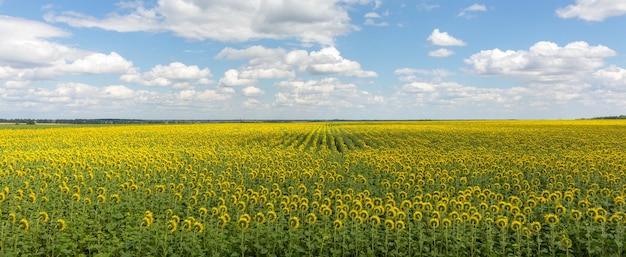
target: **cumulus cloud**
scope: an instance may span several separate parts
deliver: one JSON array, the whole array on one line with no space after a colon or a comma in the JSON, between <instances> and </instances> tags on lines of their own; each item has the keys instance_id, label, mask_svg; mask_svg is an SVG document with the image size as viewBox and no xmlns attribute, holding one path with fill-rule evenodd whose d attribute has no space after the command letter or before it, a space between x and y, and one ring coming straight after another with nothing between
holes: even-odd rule
<instances>
[{"instance_id":1,"label":"cumulus cloud","mask_svg":"<svg viewBox=\"0 0 626 257\"><path fill-rule=\"evenodd\" d=\"M67 74L121 74L134 71L133 64L115 52L107 54L94 52L76 48L50 41L49 38L68 37L70 34L58 28L40 22L7 16L0 16L0 41L0 79L4 79L16 81L23 81L52 79Z\"/></svg>"},{"instance_id":2,"label":"cumulus cloud","mask_svg":"<svg viewBox=\"0 0 626 257\"><path fill-rule=\"evenodd\" d=\"M123 32L136 31L170 31L178 36L190 39L199 40L235 41L239 42L256 39L268 38L272 39L295 38L305 42L314 42L326 45L332 45L335 36L345 34L356 29L350 22L348 11L351 5L368 4L369 0L360 1L344 0L324 0L305 2L294 0L242 0L214 1L192 0L188 1L166 0L161 0L152 8L147 8L142 4L127 5L130 9L129 13L110 13L104 18L98 18L71 11L64 12L59 14L49 13L44 16L48 22L63 22L75 27L90 27Z\"/></svg>"},{"instance_id":3,"label":"cumulus cloud","mask_svg":"<svg viewBox=\"0 0 626 257\"><path fill-rule=\"evenodd\" d=\"M223 77L219 80L219 85L224 86L230 87L247 86L251 85L256 83L257 81L253 79L249 79L241 78L240 75L239 71L238 71L234 69L229 69L229 70L225 72Z\"/></svg>"},{"instance_id":4,"label":"cumulus cloud","mask_svg":"<svg viewBox=\"0 0 626 257\"><path fill-rule=\"evenodd\" d=\"M73 61L66 65L61 65L60 70L71 73L75 73L98 74L102 73L119 74L133 71L133 63L125 59L115 52L111 52L110 54L94 53Z\"/></svg>"},{"instance_id":5,"label":"cumulus cloud","mask_svg":"<svg viewBox=\"0 0 626 257\"><path fill-rule=\"evenodd\" d=\"M121 81L147 86L168 86L183 87L189 83L196 83L205 84L212 75L208 68L201 69L195 65L188 66L179 62L173 62L166 66L157 65L147 72L142 73L134 72L136 73L125 74L120 77Z\"/></svg>"},{"instance_id":6,"label":"cumulus cloud","mask_svg":"<svg viewBox=\"0 0 626 257\"><path fill-rule=\"evenodd\" d=\"M451 50L443 48L441 48L436 50L428 52L428 56L435 57L447 57L455 54L455 52Z\"/></svg>"},{"instance_id":7,"label":"cumulus cloud","mask_svg":"<svg viewBox=\"0 0 626 257\"><path fill-rule=\"evenodd\" d=\"M525 80L540 82L570 81L585 77L604 65L604 58L616 55L615 51L603 45L591 46L585 42L574 42L561 47L552 42L541 41L532 46L529 50L509 50L503 51L499 49L485 50L475 54L465 60L466 63L472 65L474 73L480 75L494 75L521 78Z\"/></svg>"},{"instance_id":8,"label":"cumulus cloud","mask_svg":"<svg viewBox=\"0 0 626 257\"><path fill-rule=\"evenodd\" d=\"M370 93L366 91L360 91L356 85L351 83L344 83L335 78L326 78L321 80L310 80L306 81L300 80L281 81L275 85L281 91L275 95L275 100L274 104L280 106L299 106L322 107L338 107L361 108L367 105L384 103L384 98Z\"/></svg>"},{"instance_id":9,"label":"cumulus cloud","mask_svg":"<svg viewBox=\"0 0 626 257\"><path fill-rule=\"evenodd\" d=\"M322 48L320 51L313 51L307 56L299 56L295 58L294 63L300 67L300 70L306 71L312 74L339 74L347 76L362 77L375 77L377 76L376 72L362 70L360 65L358 62L349 60L342 57L339 51L333 47Z\"/></svg>"},{"instance_id":10,"label":"cumulus cloud","mask_svg":"<svg viewBox=\"0 0 626 257\"><path fill-rule=\"evenodd\" d=\"M460 17L471 18L475 16L471 13L473 13L481 11L483 12L488 10L487 9L486 6L481 4L474 4L461 10L458 15Z\"/></svg>"},{"instance_id":11,"label":"cumulus cloud","mask_svg":"<svg viewBox=\"0 0 626 257\"><path fill-rule=\"evenodd\" d=\"M366 19L364 23L366 25L371 26L382 27L387 26L390 24L388 23L383 21L379 22L376 21L382 18L382 16L381 15L375 12L368 12L370 13L366 13L364 16Z\"/></svg>"},{"instance_id":12,"label":"cumulus cloud","mask_svg":"<svg viewBox=\"0 0 626 257\"><path fill-rule=\"evenodd\" d=\"M161 117L166 112L178 114L192 107L195 111L208 109L221 108L237 94L232 88L211 88L203 90L186 89L179 91L173 91L159 92L133 89L123 85L112 85L101 87L84 83L70 82L62 82L52 88L40 87L0 87L0 109L9 110L13 113L30 113L30 115L46 115L52 118L70 118L78 116L92 117L94 112L104 116L119 116L120 112L129 113L133 112L140 117L145 118L150 115L155 115L154 110L158 111L155 118Z\"/></svg>"},{"instance_id":13,"label":"cumulus cloud","mask_svg":"<svg viewBox=\"0 0 626 257\"><path fill-rule=\"evenodd\" d=\"M265 92L259 88L253 86L249 86L242 89L242 93L243 95L248 97L261 96L265 94Z\"/></svg>"},{"instance_id":14,"label":"cumulus cloud","mask_svg":"<svg viewBox=\"0 0 626 257\"><path fill-rule=\"evenodd\" d=\"M588 21L602 21L609 17L620 16L626 14L626 2L619 0L576 0L576 4L568 6L564 8L560 8L555 11L557 15L562 18L577 18Z\"/></svg>"},{"instance_id":15,"label":"cumulus cloud","mask_svg":"<svg viewBox=\"0 0 626 257\"><path fill-rule=\"evenodd\" d=\"M426 40L430 41L433 45L442 46L465 46L466 44L465 42L450 35L446 32L441 32L437 27Z\"/></svg>"},{"instance_id":16,"label":"cumulus cloud","mask_svg":"<svg viewBox=\"0 0 626 257\"><path fill-rule=\"evenodd\" d=\"M327 47L323 48L318 51L293 50L289 52L281 48L271 49L260 46L254 46L240 50L229 48L225 48L216 55L216 58L237 59L249 59L248 63L235 70L227 71L230 73L225 75L223 79L226 84L248 85L259 79L296 78L296 71L307 73L314 75L339 75L353 77L377 77L377 72L363 70L358 62L344 58L336 48L332 47ZM238 81L243 78L245 81Z\"/></svg>"}]
</instances>

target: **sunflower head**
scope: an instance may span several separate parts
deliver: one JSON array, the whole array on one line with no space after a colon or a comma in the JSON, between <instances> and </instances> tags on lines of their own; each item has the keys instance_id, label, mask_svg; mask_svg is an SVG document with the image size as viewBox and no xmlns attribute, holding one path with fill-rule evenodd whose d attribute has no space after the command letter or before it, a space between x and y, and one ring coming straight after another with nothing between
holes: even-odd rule
<instances>
[{"instance_id":1,"label":"sunflower head","mask_svg":"<svg viewBox=\"0 0 626 257\"><path fill-rule=\"evenodd\" d=\"M306 215L305 219L306 223L310 225L314 225L315 224L317 220L317 215L316 217L315 213L310 213Z\"/></svg>"},{"instance_id":2,"label":"sunflower head","mask_svg":"<svg viewBox=\"0 0 626 257\"><path fill-rule=\"evenodd\" d=\"M288 224L291 229L298 229L300 225L299 217L293 216L288 220Z\"/></svg>"},{"instance_id":3,"label":"sunflower head","mask_svg":"<svg viewBox=\"0 0 626 257\"><path fill-rule=\"evenodd\" d=\"M549 213L544 216L544 222L550 226L554 226L558 224L559 222L559 217L555 214Z\"/></svg>"},{"instance_id":4,"label":"sunflower head","mask_svg":"<svg viewBox=\"0 0 626 257\"><path fill-rule=\"evenodd\" d=\"M38 213L38 219L40 224L44 224L48 223L49 220L49 216L47 212L43 211ZM0 213L1 215L1 211Z\"/></svg>"},{"instance_id":5,"label":"sunflower head","mask_svg":"<svg viewBox=\"0 0 626 257\"><path fill-rule=\"evenodd\" d=\"M333 223L333 227L337 230L341 230L343 228L343 224L342 220L338 219L335 219Z\"/></svg>"},{"instance_id":6,"label":"sunflower head","mask_svg":"<svg viewBox=\"0 0 626 257\"><path fill-rule=\"evenodd\" d=\"M56 226L57 230L62 231L64 231L66 228L66 221L63 219L57 219L57 223Z\"/></svg>"},{"instance_id":7,"label":"sunflower head","mask_svg":"<svg viewBox=\"0 0 626 257\"><path fill-rule=\"evenodd\" d=\"M369 218L369 222L372 226L377 227L379 226L381 222L379 216L377 215L371 215Z\"/></svg>"},{"instance_id":8,"label":"sunflower head","mask_svg":"<svg viewBox=\"0 0 626 257\"><path fill-rule=\"evenodd\" d=\"M384 222L385 229L389 231L393 231L395 227L395 225L394 221L390 219L386 219Z\"/></svg>"}]
</instances>

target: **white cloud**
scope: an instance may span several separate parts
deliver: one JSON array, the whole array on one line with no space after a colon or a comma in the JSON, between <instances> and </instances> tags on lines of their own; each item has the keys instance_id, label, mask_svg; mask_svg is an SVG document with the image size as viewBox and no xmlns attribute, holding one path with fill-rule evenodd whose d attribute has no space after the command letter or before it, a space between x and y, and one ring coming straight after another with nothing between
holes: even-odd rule
<instances>
[{"instance_id":1,"label":"white cloud","mask_svg":"<svg viewBox=\"0 0 626 257\"><path fill-rule=\"evenodd\" d=\"M320 51L312 51L308 56L301 58L297 58L296 64L300 67L300 70L308 72L312 74L339 74L347 76L360 77L375 77L378 75L373 71L366 71L362 70L360 65L358 62L349 60L342 57L339 51L333 47L322 48Z\"/></svg>"},{"instance_id":2,"label":"white cloud","mask_svg":"<svg viewBox=\"0 0 626 257\"><path fill-rule=\"evenodd\" d=\"M487 11L487 9L485 5L479 4L474 4L470 6L465 8L459 12L458 16L460 17L471 18L475 16L470 13L474 13L480 11Z\"/></svg>"},{"instance_id":3,"label":"white cloud","mask_svg":"<svg viewBox=\"0 0 626 257\"><path fill-rule=\"evenodd\" d=\"M252 109L265 108L269 107L266 105L261 103L259 100L255 99L246 99L242 104L243 107L247 109Z\"/></svg>"},{"instance_id":4,"label":"white cloud","mask_svg":"<svg viewBox=\"0 0 626 257\"><path fill-rule=\"evenodd\" d=\"M242 93L243 95L248 97L261 96L265 94L265 92L259 88L253 86L249 86L242 89Z\"/></svg>"},{"instance_id":5,"label":"white cloud","mask_svg":"<svg viewBox=\"0 0 626 257\"><path fill-rule=\"evenodd\" d=\"M28 68L48 66L65 59L75 59L83 56L88 52L45 40L49 38L66 37L70 36L70 34L58 28L40 22L13 17L0 15L0 48L0 65L9 65L15 68Z\"/></svg>"},{"instance_id":6,"label":"white cloud","mask_svg":"<svg viewBox=\"0 0 626 257\"><path fill-rule=\"evenodd\" d=\"M58 28L40 22L7 16L0 16L0 41L0 79L16 81L49 80L68 74L121 74L134 71L133 64L115 52L107 54L94 52L75 48L65 45L50 41L49 38L68 37L70 34Z\"/></svg>"},{"instance_id":7,"label":"white cloud","mask_svg":"<svg viewBox=\"0 0 626 257\"><path fill-rule=\"evenodd\" d=\"M447 57L455 54L455 52L451 50L443 48L441 48L436 50L428 52L428 56L435 57Z\"/></svg>"},{"instance_id":8,"label":"white cloud","mask_svg":"<svg viewBox=\"0 0 626 257\"><path fill-rule=\"evenodd\" d=\"M66 65L62 65L60 69L62 71L72 73L86 73L91 74L112 73L110 74L119 73L127 73L133 71L133 63L125 59L115 52L112 52L107 55L100 53L94 53L86 56L80 59L75 60L71 63Z\"/></svg>"},{"instance_id":9,"label":"white cloud","mask_svg":"<svg viewBox=\"0 0 626 257\"><path fill-rule=\"evenodd\" d=\"M224 86L232 87L243 86L248 86L256 83L257 81L253 79L249 79L241 78L240 77L239 71L238 71L234 69L230 69L225 72L223 77L219 80L219 85Z\"/></svg>"},{"instance_id":10,"label":"white cloud","mask_svg":"<svg viewBox=\"0 0 626 257\"><path fill-rule=\"evenodd\" d=\"M556 10L557 15L562 18L577 18L589 21L602 21L609 17L620 16L626 14L626 2L621 0L576 0L576 4L568 6L564 8L560 8Z\"/></svg>"},{"instance_id":11,"label":"white cloud","mask_svg":"<svg viewBox=\"0 0 626 257\"><path fill-rule=\"evenodd\" d=\"M388 26L389 24L390 23L384 22L377 22L377 19L381 19L382 17L381 15L375 12L368 12L370 13L366 13L364 16L366 19L364 23L364 25L380 27Z\"/></svg>"},{"instance_id":12,"label":"white cloud","mask_svg":"<svg viewBox=\"0 0 626 257\"><path fill-rule=\"evenodd\" d=\"M344 83L335 78L327 78L320 80L312 80L304 81L300 80L284 81L277 83L276 86L281 92L277 93L274 104L280 106L299 106L320 107L330 107L337 108L341 107L354 108L361 108L367 105L378 104L383 103L385 99L380 96L374 95L366 91L359 91L355 84L348 83Z\"/></svg>"},{"instance_id":13,"label":"white cloud","mask_svg":"<svg viewBox=\"0 0 626 257\"><path fill-rule=\"evenodd\" d=\"M350 22L348 11L351 5L366 4L371 1L325 0L305 2L294 0L228 0L214 1L192 0L188 1L166 0L160 0L154 8L145 8L142 3L126 7L132 7L130 14L111 13L104 18L98 18L70 11L59 14L49 13L44 16L48 22L63 22L75 27L92 27L122 32L137 31L170 31L178 36L190 39L199 40L209 39L221 41L243 41L266 38L274 39L289 38L296 38L303 42L315 42L332 46L335 36L345 34L356 29Z\"/></svg>"},{"instance_id":14,"label":"white cloud","mask_svg":"<svg viewBox=\"0 0 626 257\"><path fill-rule=\"evenodd\" d=\"M429 41L434 45L443 46L465 46L466 44L465 42L450 35L446 32L442 32L437 28L438 29L434 29L430 36L426 39Z\"/></svg>"},{"instance_id":15,"label":"white cloud","mask_svg":"<svg viewBox=\"0 0 626 257\"><path fill-rule=\"evenodd\" d=\"M601 69L593 73L593 77L598 80L598 82L609 87L610 89L615 90L626 92L626 69L612 65L604 69Z\"/></svg>"},{"instance_id":16,"label":"white cloud","mask_svg":"<svg viewBox=\"0 0 626 257\"><path fill-rule=\"evenodd\" d=\"M471 56L465 62L472 65L474 73L480 75L494 75L519 78L530 81L543 82L568 81L583 79L604 65L604 58L616 55L616 52L605 46L600 45L596 46L591 46L585 42L574 42L561 47L556 44L551 42L541 41L532 46L528 51L524 50L509 50L503 51L499 49L485 50Z\"/></svg>"},{"instance_id":17,"label":"white cloud","mask_svg":"<svg viewBox=\"0 0 626 257\"><path fill-rule=\"evenodd\" d=\"M271 49L260 46L253 46L248 48L240 50L229 48L225 48L216 55L216 58L237 59L249 59L248 64L240 67L236 70L229 71L228 78L224 78L224 82L228 84L243 84L248 85L260 79L292 78L296 77L296 70L315 75L340 75L352 77L377 77L376 72L363 70L358 62L350 60L344 58L336 48L332 47L323 48L318 51L293 50L288 52L281 48ZM249 81L237 81L240 79L246 79Z\"/></svg>"},{"instance_id":18,"label":"white cloud","mask_svg":"<svg viewBox=\"0 0 626 257\"><path fill-rule=\"evenodd\" d=\"M212 76L210 70L207 68L201 69L195 65L188 66L179 62L173 62L166 66L157 65L147 72L141 73L136 73L138 72L122 75L120 78L121 81L147 86L174 86L183 87L189 83L195 83L206 84L208 79Z\"/></svg>"}]
</instances>

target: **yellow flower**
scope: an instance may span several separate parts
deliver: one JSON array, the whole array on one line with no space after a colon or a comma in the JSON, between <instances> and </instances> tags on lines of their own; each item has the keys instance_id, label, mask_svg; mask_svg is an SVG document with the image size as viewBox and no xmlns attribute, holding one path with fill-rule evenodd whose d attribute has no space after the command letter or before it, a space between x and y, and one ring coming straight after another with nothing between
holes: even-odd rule
<instances>
[{"instance_id":1,"label":"yellow flower","mask_svg":"<svg viewBox=\"0 0 626 257\"><path fill-rule=\"evenodd\" d=\"M568 249L572 248L573 244L572 240L567 237L562 237L560 241L563 246Z\"/></svg>"},{"instance_id":2,"label":"yellow flower","mask_svg":"<svg viewBox=\"0 0 626 257\"><path fill-rule=\"evenodd\" d=\"M49 220L49 216L47 212L43 211L41 213L40 211L38 215L39 219L39 223L42 224L46 224Z\"/></svg>"},{"instance_id":3,"label":"yellow flower","mask_svg":"<svg viewBox=\"0 0 626 257\"><path fill-rule=\"evenodd\" d=\"M72 194L72 200L75 202L79 202L81 198L81 197L79 193L76 193Z\"/></svg>"},{"instance_id":4,"label":"yellow flower","mask_svg":"<svg viewBox=\"0 0 626 257\"><path fill-rule=\"evenodd\" d=\"M29 230L29 223L27 219L25 218L21 218L19 222L20 226L21 229L27 231Z\"/></svg>"},{"instance_id":5,"label":"yellow flower","mask_svg":"<svg viewBox=\"0 0 626 257\"><path fill-rule=\"evenodd\" d=\"M66 228L66 224L65 220L61 219L57 219L57 223L56 228L60 231L64 231Z\"/></svg>"},{"instance_id":6,"label":"yellow flower","mask_svg":"<svg viewBox=\"0 0 626 257\"><path fill-rule=\"evenodd\" d=\"M193 227L192 228L195 233L200 234L204 231L204 225L201 223L197 221L193 223Z\"/></svg>"},{"instance_id":7,"label":"yellow flower","mask_svg":"<svg viewBox=\"0 0 626 257\"><path fill-rule=\"evenodd\" d=\"M208 214L208 209L204 207L200 207L202 208L199 208L198 213L199 211L199 216L202 217L206 217Z\"/></svg>"},{"instance_id":8,"label":"yellow flower","mask_svg":"<svg viewBox=\"0 0 626 257\"><path fill-rule=\"evenodd\" d=\"M602 224L606 222L606 217L598 214L599 215L594 216L594 222L599 223L597 224Z\"/></svg>"},{"instance_id":9,"label":"yellow flower","mask_svg":"<svg viewBox=\"0 0 626 257\"><path fill-rule=\"evenodd\" d=\"M333 226L336 230L339 230L343 228L343 224L342 220L338 219L336 219L335 221L334 219Z\"/></svg>"},{"instance_id":10,"label":"yellow flower","mask_svg":"<svg viewBox=\"0 0 626 257\"><path fill-rule=\"evenodd\" d=\"M266 216L267 216L268 221L271 222L275 222L277 218L277 214L273 211L268 211Z\"/></svg>"},{"instance_id":11,"label":"yellow flower","mask_svg":"<svg viewBox=\"0 0 626 257\"><path fill-rule=\"evenodd\" d=\"M97 197L97 203L104 204L102 203L106 203L106 196L102 195L104 194L99 194Z\"/></svg>"},{"instance_id":12,"label":"yellow flower","mask_svg":"<svg viewBox=\"0 0 626 257\"><path fill-rule=\"evenodd\" d=\"M406 227L405 223L403 222L405 221L399 220L395 222L395 228L397 231L401 231L405 229Z\"/></svg>"},{"instance_id":13,"label":"yellow flower","mask_svg":"<svg viewBox=\"0 0 626 257\"><path fill-rule=\"evenodd\" d=\"M579 221L582 217L583 216L581 211L577 210L571 210L569 216L571 220L575 221Z\"/></svg>"},{"instance_id":14,"label":"yellow flower","mask_svg":"<svg viewBox=\"0 0 626 257\"><path fill-rule=\"evenodd\" d=\"M523 225L520 221L516 220L513 220L510 225L511 229L511 230L516 231L516 232L521 231Z\"/></svg>"},{"instance_id":15,"label":"yellow flower","mask_svg":"<svg viewBox=\"0 0 626 257\"><path fill-rule=\"evenodd\" d=\"M317 215L316 217L315 213L310 213L306 215L305 219L307 224L311 225L315 224L317 220Z\"/></svg>"},{"instance_id":16,"label":"yellow flower","mask_svg":"<svg viewBox=\"0 0 626 257\"><path fill-rule=\"evenodd\" d=\"M174 233L177 229L178 226L178 222L174 219L172 219L168 221L166 225L167 232L170 234Z\"/></svg>"},{"instance_id":17,"label":"yellow flower","mask_svg":"<svg viewBox=\"0 0 626 257\"><path fill-rule=\"evenodd\" d=\"M260 224L264 224L266 220L265 214L261 212L259 212L255 215L255 219L256 223L260 225Z\"/></svg>"},{"instance_id":18,"label":"yellow flower","mask_svg":"<svg viewBox=\"0 0 626 257\"><path fill-rule=\"evenodd\" d=\"M110 199L115 201L115 203L120 203L121 200L119 195L117 194L113 194L111 195L110 195L109 199L110 197Z\"/></svg>"},{"instance_id":19,"label":"yellow flower","mask_svg":"<svg viewBox=\"0 0 626 257\"><path fill-rule=\"evenodd\" d=\"M436 218L431 218L428 223L431 228L435 229L439 227L439 220Z\"/></svg>"},{"instance_id":20,"label":"yellow flower","mask_svg":"<svg viewBox=\"0 0 626 257\"><path fill-rule=\"evenodd\" d=\"M372 226L377 227L377 226L380 225L380 221L381 223L379 216L375 215L371 215L369 219L369 222Z\"/></svg>"},{"instance_id":21,"label":"yellow flower","mask_svg":"<svg viewBox=\"0 0 626 257\"><path fill-rule=\"evenodd\" d=\"M392 231L393 230L395 226L394 221L390 219L386 219L384 223L385 228L389 231Z\"/></svg>"},{"instance_id":22,"label":"yellow flower","mask_svg":"<svg viewBox=\"0 0 626 257\"><path fill-rule=\"evenodd\" d=\"M552 213L544 215L544 219L545 223L551 226L554 226L558 224L559 222L559 217L555 214L550 214Z\"/></svg>"},{"instance_id":23,"label":"yellow flower","mask_svg":"<svg viewBox=\"0 0 626 257\"><path fill-rule=\"evenodd\" d=\"M290 228L295 229L299 228L300 222L298 218L299 217L294 216L289 219L288 224Z\"/></svg>"},{"instance_id":24,"label":"yellow flower","mask_svg":"<svg viewBox=\"0 0 626 257\"><path fill-rule=\"evenodd\" d=\"M496 226L497 226L501 229L503 229L507 227L508 225L508 218L505 216L501 216L497 218L495 222Z\"/></svg>"}]
</instances>

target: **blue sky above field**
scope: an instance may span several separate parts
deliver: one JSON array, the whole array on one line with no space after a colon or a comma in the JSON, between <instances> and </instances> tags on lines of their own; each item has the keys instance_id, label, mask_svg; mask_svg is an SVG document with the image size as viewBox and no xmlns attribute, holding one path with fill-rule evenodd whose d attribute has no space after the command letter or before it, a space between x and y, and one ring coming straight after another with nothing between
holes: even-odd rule
<instances>
[{"instance_id":1,"label":"blue sky above field","mask_svg":"<svg viewBox=\"0 0 626 257\"><path fill-rule=\"evenodd\" d=\"M626 3L621 0L438 1L330 0L303 1L291 0L226 0L84 1L73 0L43 1L0 0L0 118L129 118L152 119L563 119L626 114Z\"/></svg>"}]
</instances>

